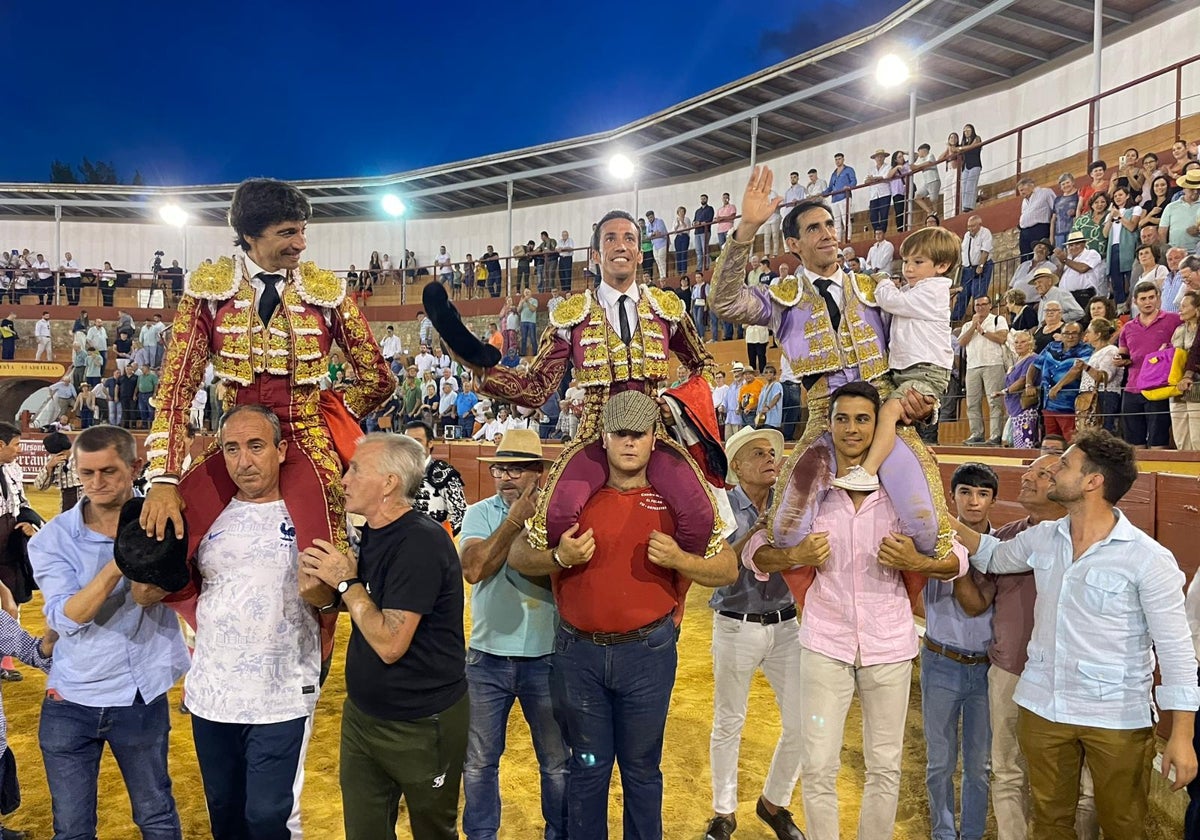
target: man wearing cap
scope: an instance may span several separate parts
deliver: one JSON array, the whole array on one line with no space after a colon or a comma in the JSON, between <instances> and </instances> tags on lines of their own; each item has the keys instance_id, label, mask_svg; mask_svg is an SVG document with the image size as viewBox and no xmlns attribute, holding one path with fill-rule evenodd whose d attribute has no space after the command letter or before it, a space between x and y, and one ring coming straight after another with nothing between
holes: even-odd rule
<instances>
[{"instance_id":1,"label":"man wearing cap","mask_svg":"<svg viewBox=\"0 0 1200 840\"><path fill-rule=\"evenodd\" d=\"M666 276L666 256L669 238L667 228L663 219L656 217L654 211L646 211L647 231L653 247L654 259L658 269L660 279L665 280Z\"/></svg>"},{"instance_id":2,"label":"man wearing cap","mask_svg":"<svg viewBox=\"0 0 1200 840\"><path fill-rule=\"evenodd\" d=\"M130 584L112 559L123 506L134 496L133 480L142 467L132 434L107 424L83 431L75 441L74 452L85 499L72 509L50 520L29 543L30 562L43 594L47 626L60 634L48 683L52 688L42 704L39 739L52 800L56 837L92 837L96 835L98 774L106 743L116 759L130 798L134 820L145 838L176 840L183 838L166 762L171 718L166 692L188 669L188 658L175 613L160 604L142 607L135 603Z\"/></svg>"},{"instance_id":3,"label":"man wearing cap","mask_svg":"<svg viewBox=\"0 0 1200 840\"><path fill-rule=\"evenodd\" d=\"M462 821L467 840L495 840L501 824L499 765L504 750L509 717L514 701L519 701L530 732L540 768L542 812L547 840L566 840L567 748L552 709L550 687L551 658L558 616L548 578L523 576L508 564L509 550L534 512L541 477L548 460L543 457L541 442L534 431L514 429L505 433L494 456L476 459L488 465L497 493L467 507L459 547L464 579L471 584L471 634L465 660L470 699L470 725L463 777L465 804Z\"/></svg>"},{"instance_id":4,"label":"man wearing cap","mask_svg":"<svg viewBox=\"0 0 1200 840\"><path fill-rule=\"evenodd\" d=\"M509 556L509 564L524 575L550 575L560 618L551 673L552 696L571 754L567 795L569 836L574 840L607 839L609 786L614 762L620 767L624 802L624 837L663 837L661 760L665 722L677 665L676 638L686 590L692 581L710 587L736 581L736 559L727 543L712 557L684 551L673 537L675 526L669 506L647 479L652 450L663 443L654 434L660 408L649 395L626 390L609 399L602 412L603 444L609 475L605 486L592 495L555 549L533 550L523 535Z\"/></svg>"},{"instance_id":5,"label":"man wearing cap","mask_svg":"<svg viewBox=\"0 0 1200 840\"><path fill-rule=\"evenodd\" d=\"M1074 230L1067 237L1064 248L1056 250L1055 254L1062 263L1062 274L1058 285L1059 289L1072 295L1081 308L1086 307L1101 285L1101 280L1104 273L1102 255L1087 246L1087 238L1082 230Z\"/></svg>"},{"instance_id":6,"label":"man wearing cap","mask_svg":"<svg viewBox=\"0 0 1200 840\"><path fill-rule=\"evenodd\" d=\"M301 592L314 587L316 580L299 569L295 526L282 497L278 476L288 448L278 418L262 405L239 405L224 416L217 436L227 470L239 489L199 544L194 563L199 579L194 652L185 690L214 840L286 840L300 836L299 800L304 777L304 760L318 698L321 672L320 627L316 608L305 602ZM157 602L168 593L158 587L134 584L134 599L143 606ZM327 610L337 610L337 598L331 598Z\"/></svg>"},{"instance_id":7,"label":"man wearing cap","mask_svg":"<svg viewBox=\"0 0 1200 840\"><path fill-rule=\"evenodd\" d=\"M1164 237L1169 247L1181 247L1190 253L1195 252L1200 239L1200 169L1193 169L1177 179L1176 183L1182 190L1178 199L1170 202L1162 212L1159 225L1160 235Z\"/></svg>"},{"instance_id":8,"label":"man wearing cap","mask_svg":"<svg viewBox=\"0 0 1200 840\"><path fill-rule=\"evenodd\" d=\"M888 154L885 149L877 149L872 155L873 167L868 167L868 175L863 184L870 186L868 190L870 223L873 231L886 233L888 226L888 214L891 203L891 192L889 175Z\"/></svg>"},{"instance_id":9,"label":"man wearing cap","mask_svg":"<svg viewBox=\"0 0 1200 840\"><path fill-rule=\"evenodd\" d=\"M1038 306L1038 317L1039 323L1045 321L1045 308L1048 302L1058 303L1062 309L1064 321L1078 321L1084 317L1084 310L1074 296L1060 288L1058 284L1059 278L1052 266L1044 266L1035 271L1031 278L1031 283L1037 291L1040 298Z\"/></svg>"},{"instance_id":10,"label":"man wearing cap","mask_svg":"<svg viewBox=\"0 0 1200 840\"><path fill-rule=\"evenodd\" d=\"M741 410L740 391L743 384L743 378L747 370L741 362L734 362L731 369L731 381L725 393L725 408L724 419L725 435L727 440L743 427L743 422ZM753 375L753 371L749 372Z\"/></svg>"},{"instance_id":11,"label":"man wearing cap","mask_svg":"<svg viewBox=\"0 0 1200 840\"><path fill-rule=\"evenodd\" d=\"M800 734L799 631L794 600L783 577L777 573L760 582L748 568L740 567L736 583L717 589L708 603L714 611L712 639L714 704L710 751L714 813L706 829L705 840L729 840L736 828L738 758L751 681L756 671L761 669L772 687L780 711L782 730L755 812L784 840L797 840L803 837L787 809L800 773ZM769 505L770 495L783 453L784 437L776 430L744 428L728 440L725 450L730 464L727 480L736 487L729 494L738 530L728 539L737 554Z\"/></svg>"}]
</instances>

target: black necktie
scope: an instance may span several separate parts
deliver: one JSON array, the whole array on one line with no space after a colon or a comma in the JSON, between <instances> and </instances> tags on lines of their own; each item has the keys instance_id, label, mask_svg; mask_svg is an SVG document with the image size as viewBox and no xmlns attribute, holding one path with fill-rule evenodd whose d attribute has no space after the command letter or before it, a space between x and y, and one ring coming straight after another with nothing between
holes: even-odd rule
<instances>
[{"instance_id":1,"label":"black necktie","mask_svg":"<svg viewBox=\"0 0 1200 840\"><path fill-rule=\"evenodd\" d=\"M839 329L841 317L839 308L833 296L829 290L832 280L825 278L819 278L813 282L826 304L832 326L835 331Z\"/></svg>"},{"instance_id":2,"label":"black necktie","mask_svg":"<svg viewBox=\"0 0 1200 840\"><path fill-rule=\"evenodd\" d=\"M263 282L264 286L258 305L258 312L264 325L268 324L280 302L280 297L276 284L284 278L280 275L263 273L259 275L259 279Z\"/></svg>"},{"instance_id":3,"label":"black necktie","mask_svg":"<svg viewBox=\"0 0 1200 840\"><path fill-rule=\"evenodd\" d=\"M625 304L628 299L628 295L623 294L618 298L620 336L624 344L629 345L631 341L632 337L628 314Z\"/></svg>"}]
</instances>

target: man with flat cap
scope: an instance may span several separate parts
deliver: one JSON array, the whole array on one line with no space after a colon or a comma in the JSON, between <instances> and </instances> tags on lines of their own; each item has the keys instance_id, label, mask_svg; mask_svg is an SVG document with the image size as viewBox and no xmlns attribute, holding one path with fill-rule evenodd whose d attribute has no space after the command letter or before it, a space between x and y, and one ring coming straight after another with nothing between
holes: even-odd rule
<instances>
[{"instance_id":1,"label":"man with flat cap","mask_svg":"<svg viewBox=\"0 0 1200 840\"><path fill-rule=\"evenodd\" d=\"M39 738L52 801L54 829L57 837L96 837L97 791L101 755L107 743L123 776L132 807L133 819L145 840L181 840L182 834L168 770L167 754L170 725L167 691L188 668L188 657L175 614L163 605L138 606L130 583L114 561L114 543L125 504L134 496L133 479L142 469L131 433L105 424L84 430L74 442L74 456L84 498L73 508L49 521L29 542L29 557L44 598L47 626L60 634L41 712Z\"/></svg>"},{"instance_id":2,"label":"man with flat cap","mask_svg":"<svg viewBox=\"0 0 1200 840\"><path fill-rule=\"evenodd\" d=\"M655 838L663 837L661 756L665 723L677 665L676 638L687 588L693 581L706 586L722 586L736 581L736 557L727 543L712 557L683 551L673 537L675 525L669 508L646 476L652 452L661 443L654 434L660 415L656 400L639 391L624 391L612 397L601 412L602 444L608 470L607 483L592 495L554 550L530 549L526 535L519 537L507 560L513 569L527 575L549 575L561 618L551 670L551 695L571 753L567 791L569 836L574 840L602 840L607 837L608 792L614 762L620 766L624 799L624 837Z\"/></svg>"},{"instance_id":3,"label":"man with flat cap","mask_svg":"<svg viewBox=\"0 0 1200 840\"><path fill-rule=\"evenodd\" d=\"M550 669L558 616L548 578L521 575L508 564L509 552L534 510L547 460L543 457L541 440L533 430L512 429L505 432L493 456L476 459L488 466L497 493L467 507L459 543L463 575L471 586L471 634L465 660L470 699L470 725L463 774L465 805L461 823L468 840L495 840L501 824L499 766L513 703L518 700L529 728L540 771L544 840L563 840L567 837L566 820L567 749L551 704Z\"/></svg>"}]
</instances>

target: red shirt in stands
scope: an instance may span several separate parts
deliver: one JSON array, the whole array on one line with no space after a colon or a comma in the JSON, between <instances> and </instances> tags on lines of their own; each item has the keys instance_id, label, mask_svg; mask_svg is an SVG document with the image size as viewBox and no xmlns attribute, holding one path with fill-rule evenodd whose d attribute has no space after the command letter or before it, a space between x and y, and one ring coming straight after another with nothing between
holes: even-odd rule
<instances>
[{"instance_id":1,"label":"red shirt in stands","mask_svg":"<svg viewBox=\"0 0 1200 840\"><path fill-rule=\"evenodd\" d=\"M686 580L671 570L662 568L650 562L647 555L649 536L654 529L669 535L674 535L674 520L662 498L651 486L623 492L611 487L604 487L587 502L579 518L580 533L593 529L596 548L589 562L553 575L553 589L560 614L566 622L585 632L625 632L645 626L674 611L686 586Z\"/></svg>"}]
</instances>

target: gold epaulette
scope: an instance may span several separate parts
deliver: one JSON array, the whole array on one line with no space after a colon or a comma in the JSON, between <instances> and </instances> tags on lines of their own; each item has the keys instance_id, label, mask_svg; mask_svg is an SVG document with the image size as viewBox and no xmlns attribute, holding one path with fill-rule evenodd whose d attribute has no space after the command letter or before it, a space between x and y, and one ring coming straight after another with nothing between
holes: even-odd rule
<instances>
[{"instance_id":1,"label":"gold epaulette","mask_svg":"<svg viewBox=\"0 0 1200 840\"><path fill-rule=\"evenodd\" d=\"M670 322L679 322L686 314L681 298L672 292L654 287L644 285L641 290L647 297L651 307L657 315Z\"/></svg>"},{"instance_id":2,"label":"gold epaulette","mask_svg":"<svg viewBox=\"0 0 1200 840\"><path fill-rule=\"evenodd\" d=\"M345 298L347 289L346 278L339 277L331 271L319 269L314 262L304 262L300 264L295 284L296 291L304 302L320 307L331 308L339 306Z\"/></svg>"},{"instance_id":3,"label":"gold epaulette","mask_svg":"<svg viewBox=\"0 0 1200 840\"><path fill-rule=\"evenodd\" d=\"M201 264L188 275L185 281L185 294L198 298L217 301L222 301L232 297L236 293L239 278L235 277L234 263L231 258L222 256L213 263Z\"/></svg>"},{"instance_id":4,"label":"gold epaulette","mask_svg":"<svg viewBox=\"0 0 1200 840\"><path fill-rule=\"evenodd\" d=\"M798 278L794 275L786 278L774 285L768 287L767 292L770 297L783 306L790 307L797 305L800 299L802 287Z\"/></svg>"},{"instance_id":5,"label":"gold epaulette","mask_svg":"<svg viewBox=\"0 0 1200 840\"><path fill-rule=\"evenodd\" d=\"M875 294L877 283L876 279L872 276L861 273L849 275L856 294L863 303L873 306L878 306Z\"/></svg>"},{"instance_id":6,"label":"gold epaulette","mask_svg":"<svg viewBox=\"0 0 1200 840\"><path fill-rule=\"evenodd\" d=\"M590 309L591 295L589 291L572 295L563 301L549 313L549 321L552 326L558 329L569 329L581 323Z\"/></svg>"}]
</instances>

